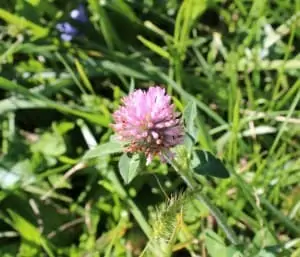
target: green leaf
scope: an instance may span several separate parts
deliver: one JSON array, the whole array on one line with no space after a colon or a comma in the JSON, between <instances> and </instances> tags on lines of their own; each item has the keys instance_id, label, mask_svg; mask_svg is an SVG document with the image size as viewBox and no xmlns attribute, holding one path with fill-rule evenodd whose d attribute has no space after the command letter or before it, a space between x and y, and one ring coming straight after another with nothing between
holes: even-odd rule
<instances>
[{"instance_id":1,"label":"green leaf","mask_svg":"<svg viewBox=\"0 0 300 257\"><path fill-rule=\"evenodd\" d=\"M32 175L32 165L29 159L24 159L18 162L14 163L12 163L12 166L6 164L3 160L0 160L0 186L7 189L12 188L17 185L18 182L27 183L29 183L35 180L35 177L33 173Z\"/></svg>"},{"instance_id":2,"label":"green leaf","mask_svg":"<svg viewBox=\"0 0 300 257\"><path fill-rule=\"evenodd\" d=\"M185 55L185 51L187 46L187 43L191 29L198 17L203 13L206 8L206 0L185 0L187 1L183 1L177 14L176 18L174 36L174 40L177 45L177 47L180 51L181 54Z\"/></svg>"},{"instance_id":3,"label":"green leaf","mask_svg":"<svg viewBox=\"0 0 300 257\"><path fill-rule=\"evenodd\" d=\"M11 210L9 210L9 213L12 221L12 225L20 234L22 238L31 242L38 246L41 242L41 235L37 228L22 217L18 214L16 213Z\"/></svg>"},{"instance_id":4,"label":"green leaf","mask_svg":"<svg viewBox=\"0 0 300 257\"><path fill-rule=\"evenodd\" d=\"M227 247L227 257L244 257L244 256L241 252L241 251L236 248L237 247L231 246L229 247Z\"/></svg>"},{"instance_id":5,"label":"green leaf","mask_svg":"<svg viewBox=\"0 0 300 257\"><path fill-rule=\"evenodd\" d=\"M45 132L40 138L37 142L32 145L31 149L35 152L40 152L44 154L45 155L51 156L55 156L57 157L63 155L66 151L66 146L63 137L57 133L55 133Z\"/></svg>"},{"instance_id":6,"label":"green leaf","mask_svg":"<svg viewBox=\"0 0 300 257\"><path fill-rule=\"evenodd\" d=\"M193 158L191 164L194 171L198 174L203 175L207 175L216 177L221 178L228 178L230 175L226 168L225 167L222 162L209 152L208 151L196 150L193 154Z\"/></svg>"},{"instance_id":7,"label":"green leaf","mask_svg":"<svg viewBox=\"0 0 300 257\"><path fill-rule=\"evenodd\" d=\"M83 67L80 62L76 59L75 60L75 65L79 74L79 77L80 75L82 81L83 81L84 86L91 92L89 93L95 94L94 90L93 89L92 85L88 78L88 76L85 71Z\"/></svg>"},{"instance_id":8,"label":"green leaf","mask_svg":"<svg viewBox=\"0 0 300 257\"><path fill-rule=\"evenodd\" d=\"M39 230L31 223L15 212L11 210L8 210L11 220L9 223L18 231L23 240L21 247L22 253L26 252L28 254L26 255L19 255L22 256L36 256L36 253L39 252L39 248L43 248L47 253L49 257L54 257L54 255L51 250L49 246L49 242L45 239L42 236ZM33 255L29 255L29 252L31 254Z\"/></svg>"},{"instance_id":9,"label":"green leaf","mask_svg":"<svg viewBox=\"0 0 300 257\"><path fill-rule=\"evenodd\" d=\"M226 246L222 238L213 231L208 229L205 233L205 245L210 257L243 257L244 255L234 246Z\"/></svg>"},{"instance_id":10,"label":"green leaf","mask_svg":"<svg viewBox=\"0 0 300 257\"><path fill-rule=\"evenodd\" d=\"M128 184L137 176L141 162L141 160L140 155L136 154L131 157L131 158L126 154L124 153L121 157L119 161L119 170L122 177L125 183Z\"/></svg>"},{"instance_id":11,"label":"green leaf","mask_svg":"<svg viewBox=\"0 0 300 257\"><path fill-rule=\"evenodd\" d=\"M116 46L120 48L122 48L122 44L117 32L116 31L111 21L111 17L103 5L99 4L97 0L88 0L89 8L91 10L92 16L91 20L95 27L97 29L101 32L107 45L110 50L113 50Z\"/></svg>"},{"instance_id":12,"label":"green leaf","mask_svg":"<svg viewBox=\"0 0 300 257\"><path fill-rule=\"evenodd\" d=\"M276 245L277 242L273 235L265 228L260 229L262 230L257 231L255 236L253 240L253 246L257 248L264 248L264 247Z\"/></svg>"},{"instance_id":13,"label":"green leaf","mask_svg":"<svg viewBox=\"0 0 300 257\"><path fill-rule=\"evenodd\" d=\"M28 20L23 17L20 17L16 15L10 13L5 10L0 8L0 18L4 20L8 23L13 24L17 26L21 29L30 29L33 34L34 34L36 38L39 38L47 36L49 31L48 28L40 26Z\"/></svg>"},{"instance_id":14,"label":"green leaf","mask_svg":"<svg viewBox=\"0 0 300 257\"><path fill-rule=\"evenodd\" d=\"M275 257L279 255L275 255L275 254L264 249L260 250L258 254L254 256L257 257Z\"/></svg>"},{"instance_id":15,"label":"green leaf","mask_svg":"<svg viewBox=\"0 0 300 257\"><path fill-rule=\"evenodd\" d=\"M170 54L165 50L161 47L140 35L137 38L147 47L151 50L159 55L164 58L170 60L171 58L170 59Z\"/></svg>"},{"instance_id":16,"label":"green leaf","mask_svg":"<svg viewBox=\"0 0 300 257\"><path fill-rule=\"evenodd\" d=\"M219 237L216 233L211 230L207 230L205 234L205 245L208 252L211 257L217 257L215 256L222 257L227 257L227 248L223 241L221 237Z\"/></svg>"},{"instance_id":17,"label":"green leaf","mask_svg":"<svg viewBox=\"0 0 300 257\"><path fill-rule=\"evenodd\" d=\"M120 143L116 142L109 142L97 146L94 148L86 152L87 153L83 156L83 160L99 157L121 152L123 151L123 147Z\"/></svg>"},{"instance_id":18,"label":"green leaf","mask_svg":"<svg viewBox=\"0 0 300 257\"><path fill-rule=\"evenodd\" d=\"M184 117L186 130L194 137L195 133L195 125L194 127L195 120L197 116L197 107L195 102L194 101L190 101L186 107L184 111L183 116Z\"/></svg>"},{"instance_id":19,"label":"green leaf","mask_svg":"<svg viewBox=\"0 0 300 257\"><path fill-rule=\"evenodd\" d=\"M142 22L137 16L129 4L125 3L127 2L123 0L116 0L114 1L108 1L107 4L113 9L121 14L125 16L130 20L139 24L143 23Z\"/></svg>"},{"instance_id":20,"label":"green leaf","mask_svg":"<svg viewBox=\"0 0 300 257\"><path fill-rule=\"evenodd\" d=\"M184 118L187 135L185 139L185 144L187 148L189 151L190 152L197 136L197 133L195 125L195 120L197 116L197 107L195 102L194 101L190 101L184 110L183 114L183 118Z\"/></svg>"},{"instance_id":21,"label":"green leaf","mask_svg":"<svg viewBox=\"0 0 300 257\"><path fill-rule=\"evenodd\" d=\"M103 126L107 127L109 123L110 122L97 114L89 113L80 110L80 109L76 108L73 106L71 107L65 104L61 104L48 98L41 94L36 93L29 90L25 87L14 83L7 79L3 77L0 77L0 88L6 90L20 94L28 98L33 102L37 103L39 107L44 107L53 108L57 110L62 112L67 113L78 116L79 117L84 118L92 122L94 122L102 126ZM26 107L30 107L30 105Z\"/></svg>"}]
</instances>

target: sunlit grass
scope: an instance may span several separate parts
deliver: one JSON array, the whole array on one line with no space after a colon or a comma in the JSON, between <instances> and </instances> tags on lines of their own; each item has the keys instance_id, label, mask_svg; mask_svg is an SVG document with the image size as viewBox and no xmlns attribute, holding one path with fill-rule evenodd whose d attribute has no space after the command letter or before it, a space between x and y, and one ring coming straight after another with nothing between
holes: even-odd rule
<instances>
[{"instance_id":1,"label":"sunlit grass","mask_svg":"<svg viewBox=\"0 0 300 257\"><path fill-rule=\"evenodd\" d=\"M0 125L1 129L0 184L0 256L8 257L53 256L210 256L214 257L237 256L300 256L300 157L299 135L300 131L300 84L299 33L300 1L208 1L201 0L169 1L105 1L87 0L85 5L88 22L79 23L70 19L70 11L78 7L78 3L71 1L0 1ZM114 139L110 125L112 112L117 109L123 97L136 88L145 88L157 84L165 86L178 110L182 111L193 102L196 106L195 117L188 130L195 139L195 147L212 152L223 161L232 176L226 179L218 179L207 176L196 176L197 187L192 193L171 166L156 159L152 164L144 168L129 185L125 185L118 171L119 152L110 147ZM64 42L55 26L62 22L69 22L79 30L72 41ZM216 207L225 221L225 230L205 203L205 198ZM96 159L85 158L96 144L106 147ZM196 193L201 191L203 201L197 201ZM236 239L230 239L231 229Z\"/></svg>"}]
</instances>

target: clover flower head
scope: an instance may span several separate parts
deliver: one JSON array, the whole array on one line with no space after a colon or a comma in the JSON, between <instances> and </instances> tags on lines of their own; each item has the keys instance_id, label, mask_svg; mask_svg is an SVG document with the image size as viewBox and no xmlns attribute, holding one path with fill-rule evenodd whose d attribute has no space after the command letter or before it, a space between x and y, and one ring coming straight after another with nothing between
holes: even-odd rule
<instances>
[{"instance_id":1,"label":"clover flower head","mask_svg":"<svg viewBox=\"0 0 300 257\"><path fill-rule=\"evenodd\" d=\"M133 92L122 99L123 104L113 115L115 122L112 126L119 139L127 143L126 151L133 153L139 152L145 154L147 158L147 164L149 164L156 155L160 157L162 161L165 161L165 155L169 158L173 158L173 155L170 149L175 146L183 142L184 132L183 125L179 113L174 112L174 106L171 102L171 97L165 93L165 89L158 86L154 86L145 91L140 89Z\"/></svg>"}]
</instances>

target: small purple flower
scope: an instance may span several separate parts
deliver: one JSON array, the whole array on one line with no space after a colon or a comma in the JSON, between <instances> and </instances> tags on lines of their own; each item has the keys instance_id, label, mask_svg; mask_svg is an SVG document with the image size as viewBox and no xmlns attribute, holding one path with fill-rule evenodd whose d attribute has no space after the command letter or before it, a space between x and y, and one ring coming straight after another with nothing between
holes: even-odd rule
<instances>
[{"instance_id":1,"label":"small purple flower","mask_svg":"<svg viewBox=\"0 0 300 257\"><path fill-rule=\"evenodd\" d=\"M70 23L68 22L61 22L56 25L56 29L62 34L60 36L63 41L71 41L75 36L79 35L79 32L77 28ZM73 20L82 23L86 23L88 20L88 18L86 14L85 8L83 4L81 4L77 7L79 8L74 9L70 12L70 16L72 19Z\"/></svg>"},{"instance_id":2,"label":"small purple flower","mask_svg":"<svg viewBox=\"0 0 300 257\"><path fill-rule=\"evenodd\" d=\"M78 8L72 10L70 14L70 15L72 19L82 23L84 23L88 21L88 18L86 14L85 8L83 4L80 4Z\"/></svg>"},{"instance_id":3,"label":"small purple flower","mask_svg":"<svg viewBox=\"0 0 300 257\"><path fill-rule=\"evenodd\" d=\"M56 25L56 29L60 32L61 32L61 39L65 41L69 41L73 39L73 37L77 35L78 33L78 32L77 28L76 28L68 22L61 22L63 23L59 23Z\"/></svg>"},{"instance_id":4,"label":"small purple flower","mask_svg":"<svg viewBox=\"0 0 300 257\"><path fill-rule=\"evenodd\" d=\"M173 155L169 149L181 143L183 143L184 133L183 125L181 119L179 118L180 114L174 111L174 105L170 103L172 98L166 94L165 89L158 86L151 87L146 91L140 89L130 94L122 100L123 104L113 115L115 122L112 127L118 136L119 139L127 143L126 151L131 153L140 152L145 154L147 158L147 165L151 162L153 157L157 155L164 161L165 160L164 155L165 155L172 159Z\"/></svg>"}]
</instances>

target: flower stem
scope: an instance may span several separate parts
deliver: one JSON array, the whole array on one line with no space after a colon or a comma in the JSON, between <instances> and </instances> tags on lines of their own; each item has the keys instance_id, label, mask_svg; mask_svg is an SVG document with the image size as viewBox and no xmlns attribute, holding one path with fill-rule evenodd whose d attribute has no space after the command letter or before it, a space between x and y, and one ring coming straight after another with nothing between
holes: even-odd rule
<instances>
[{"instance_id":1,"label":"flower stem","mask_svg":"<svg viewBox=\"0 0 300 257\"><path fill-rule=\"evenodd\" d=\"M108 178L112 181L115 186L116 191L120 196L127 204L131 213L139 224L141 228L145 234L148 238L149 239L151 239L152 232L151 228L148 223L144 216L138 207L134 202L128 195L125 189L122 185L115 173L112 171L107 174Z\"/></svg>"},{"instance_id":2,"label":"flower stem","mask_svg":"<svg viewBox=\"0 0 300 257\"><path fill-rule=\"evenodd\" d=\"M237 237L234 231L227 225L226 218L216 206L204 195L200 192L199 191L195 193L196 198L207 206L211 213L214 217L219 225L223 230L230 241L231 243L236 245L239 244L238 238ZM178 164L174 161L170 160L169 158L165 157L169 163L182 178L186 184L191 190L195 191L197 187L197 183L193 177L190 175L193 174L189 171L181 171Z\"/></svg>"}]
</instances>

